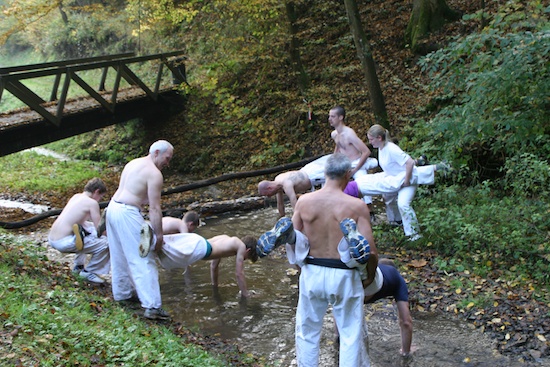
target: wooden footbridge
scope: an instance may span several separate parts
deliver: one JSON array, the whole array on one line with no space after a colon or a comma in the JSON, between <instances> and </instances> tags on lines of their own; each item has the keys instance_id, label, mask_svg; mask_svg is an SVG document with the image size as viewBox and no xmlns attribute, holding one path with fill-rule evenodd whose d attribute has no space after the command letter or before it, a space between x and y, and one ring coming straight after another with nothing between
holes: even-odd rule
<instances>
[{"instance_id":1,"label":"wooden footbridge","mask_svg":"<svg viewBox=\"0 0 550 367\"><path fill-rule=\"evenodd\" d=\"M171 110L175 102L181 104L175 85L185 82L185 69L183 51L170 52L145 56L136 56L130 53L10 67L0 68L0 104L5 90L24 103L27 107L5 113L0 113L0 156L4 156L12 153L136 118L158 116ZM51 84L51 92L49 98L42 98L21 81L45 77ZM137 72L131 71L146 63L155 67L156 77L139 77ZM96 88L92 87L81 74L91 70L100 70ZM79 87L85 95L74 99L69 92L72 84ZM112 88L106 89L106 84L109 72L114 73Z\"/></svg>"}]
</instances>

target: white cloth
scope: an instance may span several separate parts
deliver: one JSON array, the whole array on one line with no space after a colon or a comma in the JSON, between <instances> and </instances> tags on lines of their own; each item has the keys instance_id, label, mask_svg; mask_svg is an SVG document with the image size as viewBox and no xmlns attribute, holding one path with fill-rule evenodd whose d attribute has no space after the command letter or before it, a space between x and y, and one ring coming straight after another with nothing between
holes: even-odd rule
<instances>
[{"instance_id":1,"label":"white cloth","mask_svg":"<svg viewBox=\"0 0 550 367\"><path fill-rule=\"evenodd\" d=\"M310 247L308 238L299 230L294 230L295 234L295 244L285 244L287 258L290 264L297 265L302 268L305 264L306 257L308 256ZM350 268L357 268L364 273L367 265L357 263L351 256L349 252L349 244L343 236L338 245L338 249L341 261Z\"/></svg>"},{"instance_id":2,"label":"white cloth","mask_svg":"<svg viewBox=\"0 0 550 367\"><path fill-rule=\"evenodd\" d=\"M76 255L74 262L74 266L81 265L85 265L87 254L91 254L90 260L85 267L86 271L100 275L109 273L110 269L110 256L107 237L105 236L97 237L97 232L93 223L91 222L85 222L83 227L89 234L83 238L83 248L81 251L77 251L75 243L76 243L76 236L73 234L58 240L53 241L48 236L48 241L50 246L63 253L75 253Z\"/></svg>"},{"instance_id":3,"label":"white cloth","mask_svg":"<svg viewBox=\"0 0 550 367\"><path fill-rule=\"evenodd\" d=\"M302 367L317 367L319 356L319 344L324 316L329 303L333 305L333 314L340 334L339 367L369 367L370 363L365 345L366 327L363 312L364 293L359 273L354 270L332 268L309 264L305 264L301 271L299 283L299 297L296 315L296 326L295 333L297 366Z\"/></svg>"},{"instance_id":4,"label":"white cloth","mask_svg":"<svg viewBox=\"0 0 550 367\"><path fill-rule=\"evenodd\" d=\"M381 172L367 175L363 175L355 179L356 182L360 191L364 195L375 195L390 194L398 192L401 188L404 182L405 176L405 170L395 175L390 175L385 172ZM430 165L428 166L423 166L413 170L413 174L411 178L411 185L421 185L419 184L432 185L435 181L435 165Z\"/></svg>"},{"instance_id":5,"label":"white cloth","mask_svg":"<svg viewBox=\"0 0 550 367\"><path fill-rule=\"evenodd\" d=\"M370 296L375 294L380 291L383 285L383 274L379 267L377 267L375 275L375 277L372 283L364 289L365 296Z\"/></svg>"},{"instance_id":6,"label":"white cloth","mask_svg":"<svg viewBox=\"0 0 550 367\"><path fill-rule=\"evenodd\" d=\"M369 170L373 169L377 167L378 167L378 160L375 158L370 158L369 156L361 168L357 170L353 177L356 180L361 177L363 177L367 176ZM367 204L371 204L372 202L372 197L369 195L363 195L363 196L362 200ZM352 169L356 167L359 162L359 158L352 162Z\"/></svg>"},{"instance_id":7,"label":"white cloth","mask_svg":"<svg viewBox=\"0 0 550 367\"><path fill-rule=\"evenodd\" d=\"M125 300L132 297L134 289L137 293L143 308L161 308L161 298L156 261L156 256L152 248L146 258L139 257L140 230L144 220L138 207L115 202L111 200L109 204L106 216L106 222L111 259L112 279L112 290L115 301Z\"/></svg>"},{"instance_id":8,"label":"white cloth","mask_svg":"<svg viewBox=\"0 0 550 367\"><path fill-rule=\"evenodd\" d=\"M325 164L327 160L331 155L325 155L307 164L299 170L307 175L311 183L312 189L316 186L324 183L325 181L324 168L325 170Z\"/></svg>"},{"instance_id":9,"label":"white cloth","mask_svg":"<svg viewBox=\"0 0 550 367\"><path fill-rule=\"evenodd\" d=\"M184 268L204 258L207 251L207 240L198 234L192 233L181 233L177 234L166 235L163 237L164 241L161 252L158 256L159 262L163 268L167 269L180 268Z\"/></svg>"},{"instance_id":10,"label":"white cloth","mask_svg":"<svg viewBox=\"0 0 550 367\"><path fill-rule=\"evenodd\" d=\"M384 194L383 197L386 204L386 212L389 222L402 220L405 235L412 236L419 232L419 224L414 210L411 205L416 192L417 184L412 184L406 187L402 187L398 192L389 194ZM385 173L392 176L396 176L401 174L406 171L405 164L410 156L401 150L398 146L391 142L386 142L383 148L379 149L379 155L378 157L380 166ZM417 167L413 167L413 177L416 173L418 177L418 171Z\"/></svg>"}]
</instances>

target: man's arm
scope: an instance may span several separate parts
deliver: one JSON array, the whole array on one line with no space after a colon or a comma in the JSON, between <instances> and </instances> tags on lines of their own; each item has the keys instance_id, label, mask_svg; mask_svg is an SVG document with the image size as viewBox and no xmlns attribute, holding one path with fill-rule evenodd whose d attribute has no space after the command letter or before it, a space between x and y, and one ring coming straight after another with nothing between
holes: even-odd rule
<instances>
[{"instance_id":1,"label":"man's arm","mask_svg":"<svg viewBox=\"0 0 550 367\"><path fill-rule=\"evenodd\" d=\"M276 192L277 206L280 218L285 216L285 214L284 199L283 192L281 191Z\"/></svg>"},{"instance_id":2,"label":"man's arm","mask_svg":"<svg viewBox=\"0 0 550 367\"><path fill-rule=\"evenodd\" d=\"M154 232L157 237L157 241L155 247L155 249L157 252L161 250L163 242L162 215L161 204L161 192L163 181L162 176L160 172L156 175L155 175L149 180L147 189L148 193L149 211L149 220Z\"/></svg>"},{"instance_id":3,"label":"man's arm","mask_svg":"<svg viewBox=\"0 0 550 367\"><path fill-rule=\"evenodd\" d=\"M293 209L296 205L297 201L297 196L295 190L295 184L293 179L289 178L286 178L282 186L283 189L285 194L289 197L290 203Z\"/></svg>"},{"instance_id":4,"label":"man's arm","mask_svg":"<svg viewBox=\"0 0 550 367\"><path fill-rule=\"evenodd\" d=\"M210 266L211 282L214 287L218 287L218 286L219 264L221 260L222 259L213 259L215 260L211 260Z\"/></svg>"},{"instance_id":5,"label":"man's arm","mask_svg":"<svg viewBox=\"0 0 550 367\"><path fill-rule=\"evenodd\" d=\"M352 129L353 133L351 136L350 142L358 151L362 152L358 163L355 168L352 169L352 176L360 169L361 169L367 160L371 153L370 149L366 146L366 145L356 134Z\"/></svg>"},{"instance_id":6,"label":"man's arm","mask_svg":"<svg viewBox=\"0 0 550 367\"><path fill-rule=\"evenodd\" d=\"M247 289L246 280L244 272L244 252L247 250L243 243L243 249L239 249L236 256L236 263L235 268L236 280L238 285L241 292L241 298L247 298L250 296Z\"/></svg>"},{"instance_id":7,"label":"man's arm","mask_svg":"<svg viewBox=\"0 0 550 367\"><path fill-rule=\"evenodd\" d=\"M363 287L370 285L374 280L376 274L376 270L378 265L378 255L376 246L374 240L370 223L370 213L367 205L362 204L360 207L360 214L358 218L357 226L360 233L366 238L369 243L370 249L370 254L369 258L367 262L367 279L363 281Z\"/></svg>"},{"instance_id":8,"label":"man's arm","mask_svg":"<svg viewBox=\"0 0 550 367\"><path fill-rule=\"evenodd\" d=\"M411 347L413 330L412 319L410 313L409 306L409 302L403 301L398 301L397 305L401 335L401 340L402 346L400 352L402 356L408 356L412 352Z\"/></svg>"},{"instance_id":9,"label":"man's arm","mask_svg":"<svg viewBox=\"0 0 550 367\"><path fill-rule=\"evenodd\" d=\"M413 159L409 157L405 165L406 167L405 179L404 180L403 186L408 186L410 185L410 181L412 176L412 172L415 164Z\"/></svg>"},{"instance_id":10,"label":"man's arm","mask_svg":"<svg viewBox=\"0 0 550 367\"><path fill-rule=\"evenodd\" d=\"M101 219L101 213L99 205L95 200L91 199L89 210L90 218L93 223L95 228L96 228L97 236L101 236L101 233L99 233L99 223Z\"/></svg>"}]
</instances>

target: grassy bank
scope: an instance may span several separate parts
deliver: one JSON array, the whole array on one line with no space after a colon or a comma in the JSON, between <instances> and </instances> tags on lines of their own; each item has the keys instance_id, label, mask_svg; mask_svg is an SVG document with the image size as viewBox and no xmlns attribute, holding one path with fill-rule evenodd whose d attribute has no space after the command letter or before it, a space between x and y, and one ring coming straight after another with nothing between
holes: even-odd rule
<instances>
[{"instance_id":1,"label":"grassy bank","mask_svg":"<svg viewBox=\"0 0 550 367\"><path fill-rule=\"evenodd\" d=\"M171 323L161 324L146 321L136 315L141 311L125 308L112 300L109 287L91 286L74 278L67 267L46 259L43 247L0 231L0 321L2 325L0 332L0 365L81 366L206 366L260 366L252 357L239 353L237 346L225 345L221 352L207 351L199 344L202 337Z\"/></svg>"}]
</instances>

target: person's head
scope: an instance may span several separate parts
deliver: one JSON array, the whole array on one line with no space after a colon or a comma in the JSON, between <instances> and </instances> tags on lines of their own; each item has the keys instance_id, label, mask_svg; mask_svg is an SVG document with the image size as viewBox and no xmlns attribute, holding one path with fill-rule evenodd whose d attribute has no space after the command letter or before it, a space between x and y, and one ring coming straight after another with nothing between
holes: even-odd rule
<instances>
[{"instance_id":1,"label":"person's head","mask_svg":"<svg viewBox=\"0 0 550 367\"><path fill-rule=\"evenodd\" d=\"M158 140L151 145L149 149L149 153L151 156L156 166L161 170L166 167L169 163L173 155L173 148L172 144L165 140Z\"/></svg>"},{"instance_id":2,"label":"person's head","mask_svg":"<svg viewBox=\"0 0 550 367\"><path fill-rule=\"evenodd\" d=\"M105 184L101 179L96 177L88 181L84 188L84 191L90 193L92 198L93 198L98 201L100 201L107 191L107 188Z\"/></svg>"},{"instance_id":3,"label":"person's head","mask_svg":"<svg viewBox=\"0 0 550 367\"><path fill-rule=\"evenodd\" d=\"M257 242L257 238L256 238L252 236L244 236L241 240L245 245L247 249L246 254L246 259L248 259L254 263L258 260L258 255L256 249Z\"/></svg>"},{"instance_id":4,"label":"person's head","mask_svg":"<svg viewBox=\"0 0 550 367\"><path fill-rule=\"evenodd\" d=\"M330 124L332 127L336 127L344 123L346 113L344 108L340 106L335 106L329 111L329 115L328 120Z\"/></svg>"},{"instance_id":5,"label":"person's head","mask_svg":"<svg viewBox=\"0 0 550 367\"><path fill-rule=\"evenodd\" d=\"M378 148L383 147L386 142L390 140L390 135L387 129L386 129L380 125L375 124L368 130L367 135L369 142L374 148Z\"/></svg>"},{"instance_id":6,"label":"person's head","mask_svg":"<svg viewBox=\"0 0 550 367\"><path fill-rule=\"evenodd\" d=\"M349 180L351 172L351 162L349 158L345 155L341 153L333 153L327 160L325 164L325 175L327 179L336 180Z\"/></svg>"},{"instance_id":7,"label":"person's head","mask_svg":"<svg viewBox=\"0 0 550 367\"><path fill-rule=\"evenodd\" d=\"M279 188L277 184L273 181L262 180L258 185L258 189L259 195L266 196L270 197L276 194L279 190Z\"/></svg>"},{"instance_id":8,"label":"person's head","mask_svg":"<svg viewBox=\"0 0 550 367\"><path fill-rule=\"evenodd\" d=\"M199 227L200 223L200 218L197 212L193 211L189 211L187 212L186 212L182 219L182 220L186 225L190 234L193 232Z\"/></svg>"}]
</instances>

